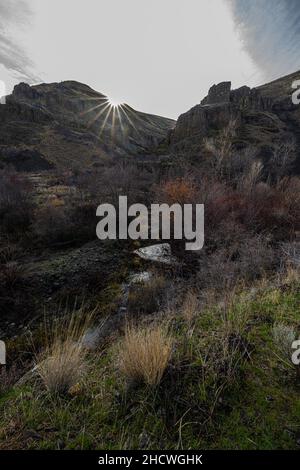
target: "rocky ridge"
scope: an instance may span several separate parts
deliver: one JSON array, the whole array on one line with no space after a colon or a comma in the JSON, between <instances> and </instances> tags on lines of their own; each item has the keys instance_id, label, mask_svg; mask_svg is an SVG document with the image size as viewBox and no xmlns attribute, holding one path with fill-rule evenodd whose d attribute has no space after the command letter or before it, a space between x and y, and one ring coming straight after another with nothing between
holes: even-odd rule
<instances>
[{"instance_id":1,"label":"rocky ridge","mask_svg":"<svg viewBox=\"0 0 300 470\"><path fill-rule=\"evenodd\" d=\"M210 88L208 96L190 110L180 116L175 127L170 136L170 147L173 152L187 152L198 156L202 148L203 138L213 136L227 125L230 120L234 120L237 124L237 135L234 143L238 150L251 146L257 148L257 155L263 159L269 159L278 144L295 142L295 147L297 154L297 165L300 170L300 107L292 103L292 93L296 90L292 89L292 83L300 78L300 71L262 86L252 89L246 86L233 90L231 88L231 82L223 82Z\"/></svg>"},{"instance_id":2,"label":"rocky ridge","mask_svg":"<svg viewBox=\"0 0 300 470\"><path fill-rule=\"evenodd\" d=\"M73 81L32 86L25 83L21 83L15 87L13 93L7 97L5 105L0 106L0 165L13 164L18 170L37 171L48 169L54 166L67 168L74 165L87 165L100 164L103 159L116 156L135 155L149 151L165 139L169 131L176 124L173 120L136 111L126 104L117 109L112 106L106 96L93 90L89 86ZM36 155L33 162L32 155Z\"/></svg>"}]
</instances>

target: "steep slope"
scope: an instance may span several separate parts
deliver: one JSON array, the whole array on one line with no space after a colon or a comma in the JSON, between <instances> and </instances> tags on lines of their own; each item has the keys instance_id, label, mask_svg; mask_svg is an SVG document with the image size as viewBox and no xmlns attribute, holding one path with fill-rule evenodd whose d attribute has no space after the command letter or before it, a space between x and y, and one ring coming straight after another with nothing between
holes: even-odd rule
<instances>
[{"instance_id":1,"label":"steep slope","mask_svg":"<svg viewBox=\"0 0 300 470\"><path fill-rule=\"evenodd\" d=\"M235 143L237 150L246 148L250 146L257 149L257 156L266 161L274 153L276 148L284 143L294 142L295 151L297 155L297 166L300 170L300 106L293 104L292 99L293 88L292 83L300 78L300 71L265 85L252 89L246 86L240 88L236 90L231 90L231 82L225 82L215 85L211 88L207 97L189 111L180 116L174 129L171 133L170 144L172 151L179 152L186 152L199 156L202 150L203 138L212 136L226 126L231 119L235 120L237 124L237 133Z\"/></svg>"},{"instance_id":2,"label":"steep slope","mask_svg":"<svg viewBox=\"0 0 300 470\"><path fill-rule=\"evenodd\" d=\"M11 163L23 170L47 169L53 166L66 167L76 164L98 164L104 157L130 154L134 155L149 151L165 138L175 122L170 119L138 112L125 104L114 108L106 96L93 90L86 85L71 81L61 83L43 84L31 87L24 83L17 85L11 95L7 97L6 105L0 106L0 165Z\"/></svg>"}]
</instances>

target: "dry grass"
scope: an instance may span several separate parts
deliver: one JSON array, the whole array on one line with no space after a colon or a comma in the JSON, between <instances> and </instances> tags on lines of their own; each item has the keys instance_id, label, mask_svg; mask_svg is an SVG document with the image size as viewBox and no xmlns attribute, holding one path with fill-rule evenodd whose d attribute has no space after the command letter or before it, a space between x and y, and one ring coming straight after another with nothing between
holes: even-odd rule
<instances>
[{"instance_id":1,"label":"dry grass","mask_svg":"<svg viewBox=\"0 0 300 470\"><path fill-rule=\"evenodd\" d=\"M69 317L61 321L54 321L50 327L46 325L45 337L47 346L43 352L37 355L37 371L44 385L49 392L55 394L65 394L81 380L87 369L87 351L82 344L82 339L91 322L92 314L87 315L82 307L78 312L74 313Z\"/></svg>"},{"instance_id":2,"label":"dry grass","mask_svg":"<svg viewBox=\"0 0 300 470\"><path fill-rule=\"evenodd\" d=\"M300 274L300 270L292 266L288 266L287 269L285 276L283 278L283 284L289 285L296 284L298 281L299 283Z\"/></svg>"},{"instance_id":3,"label":"dry grass","mask_svg":"<svg viewBox=\"0 0 300 470\"><path fill-rule=\"evenodd\" d=\"M152 386L157 386L160 382L166 369L172 354L173 340L165 327L158 325L146 328L139 328L127 327L124 339L120 347L120 366L121 370L127 378L136 382L142 382Z\"/></svg>"},{"instance_id":4,"label":"dry grass","mask_svg":"<svg viewBox=\"0 0 300 470\"><path fill-rule=\"evenodd\" d=\"M273 326L273 336L274 342L278 350L278 351L282 358L289 362L291 361L292 351L292 344L296 337L296 331L292 326L288 326L281 323L278 323Z\"/></svg>"},{"instance_id":5,"label":"dry grass","mask_svg":"<svg viewBox=\"0 0 300 470\"><path fill-rule=\"evenodd\" d=\"M196 294L193 290L189 290L186 295L182 306L182 315L185 320L188 324L191 324L197 315L199 311L199 302Z\"/></svg>"},{"instance_id":6,"label":"dry grass","mask_svg":"<svg viewBox=\"0 0 300 470\"><path fill-rule=\"evenodd\" d=\"M81 346L69 340L63 341L65 342L56 341L48 352L48 357L38 364L38 372L45 386L50 393L66 394L70 388L77 384L81 378L85 369L85 352Z\"/></svg>"}]
</instances>

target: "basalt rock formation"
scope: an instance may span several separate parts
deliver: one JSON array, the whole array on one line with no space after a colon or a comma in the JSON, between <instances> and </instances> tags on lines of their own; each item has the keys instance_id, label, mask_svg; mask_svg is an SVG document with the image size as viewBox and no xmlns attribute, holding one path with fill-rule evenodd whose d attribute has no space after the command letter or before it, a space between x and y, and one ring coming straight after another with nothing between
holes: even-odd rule
<instances>
[{"instance_id":1,"label":"basalt rock formation","mask_svg":"<svg viewBox=\"0 0 300 470\"><path fill-rule=\"evenodd\" d=\"M169 131L175 124L174 120L138 112L125 104L118 108L112 106L105 95L95 91L86 85L73 81L33 86L23 83L16 86L12 94L6 98L6 104L0 106L0 166L11 164L18 169L30 171L39 171L55 166L65 168L75 165L86 165L101 164L102 160L108 157L130 155L134 156L152 149L165 139Z\"/></svg>"},{"instance_id":2,"label":"basalt rock formation","mask_svg":"<svg viewBox=\"0 0 300 470\"><path fill-rule=\"evenodd\" d=\"M22 171L37 171L50 169L54 167L67 168L74 166L100 166L106 164L108 158L130 156L134 158L143 155L171 155L179 153L200 158L204 154L203 145L204 139L214 137L232 121L236 122L236 132L233 144L237 151L249 148L255 149L256 156L264 162L270 160L280 145L290 144L294 149L296 161L295 168L300 172L300 106L292 103L293 82L300 79L300 71L254 89L247 86L232 90L230 82L223 82L210 88L208 95L199 104L180 116L177 122L169 119L136 111L126 104L116 108L110 104L106 96L93 90L89 86L73 81L33 86L22 83L16 86L12 94L6 98L6 105L0 105L0 168L10 164Z\"/></svg>"},{"instance_id":3,"label":"basalt rock formation","mask_svg":"<svg viewBox=\"0 0 300 470\"><path fill-rule=\"evenodd\" d=\"M188 153L198 158L201 153L203 139L214 136L227 125L230 120L235 121L237 128L234 144L237 150L245 149L250 146L257 150L257 156L263 160L269 158L279 146L285 143L289 144L294 143L297 170L300 170L300 106L293 104L292 95L295 90L292 87L293 82L300 79L300 71L265 85L252 89L246 86L232 91L230 82L224 82L214 86L210 89L207 97L189 111L180 116L174 129L171 133L169 139L171 152L179 152Z\"/></svg>"}]
</instances>

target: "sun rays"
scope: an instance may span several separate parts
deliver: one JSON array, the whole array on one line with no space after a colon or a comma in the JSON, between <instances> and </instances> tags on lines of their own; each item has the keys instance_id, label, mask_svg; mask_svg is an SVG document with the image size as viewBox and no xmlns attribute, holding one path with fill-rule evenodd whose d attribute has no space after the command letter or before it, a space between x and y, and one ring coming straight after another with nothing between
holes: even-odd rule
<instances>
[{"instance_id":1,"label":"sun rays","mask_svg":"<svg viewBox=\"0 0 300 470\"><path fill-rule=\"evenodd\" d=\"M81 113L81 116L86 116L88 120L88 127L96 128L99 123L99 136L101 136L106 126L110 129L112 139L115 135L118 128L124 138L126 127L132 127L139 135L139 132L134 122L137 117L136 113L126 104L111 98L103 96L100 97L88 98L88 101L94 101L93 105Z\"/></svg>"},{"instance_id":2,"label":"sun rays","mask_svg":"<svg viewBox=\"0 0 300 470\"><path fill-rule=\"evenodd\" d=\"M123 103L120 101L116 100L112 98L107 98L107 99L109 103L113 108L117 108L121 106Z\"/></svg>"}]
</instances>

